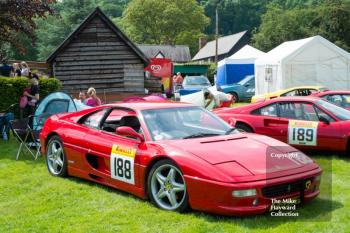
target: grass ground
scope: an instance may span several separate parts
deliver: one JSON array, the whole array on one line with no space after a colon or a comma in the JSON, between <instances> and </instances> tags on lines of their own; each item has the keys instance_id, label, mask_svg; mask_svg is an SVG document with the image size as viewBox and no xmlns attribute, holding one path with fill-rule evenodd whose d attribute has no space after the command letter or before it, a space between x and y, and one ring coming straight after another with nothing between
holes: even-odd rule
<instances>
[{"instance_id":1,"label":"grass ground","mask_svg":"<svg viewBox=\"0 0 350 233\"><path fill-rule=\"evenodd\" d=\"M117 190L75 178L56 178L49 175L42 157L35 161L28 155L20 157L19 161L14 160L18 145L15 141L5 142L0 139L0 232L155 232L279 232L350 232L349 218L350 208L350 162L348 158L326 155L314 155L313 157L324 169L322 184L322 195L311 203L301 206L299 210L302 217L294 218L272 217L268 214L245 218L217 216L193 211L183 214L162 211L156 208L149 203Z\"/></svg>"}]
</instances>

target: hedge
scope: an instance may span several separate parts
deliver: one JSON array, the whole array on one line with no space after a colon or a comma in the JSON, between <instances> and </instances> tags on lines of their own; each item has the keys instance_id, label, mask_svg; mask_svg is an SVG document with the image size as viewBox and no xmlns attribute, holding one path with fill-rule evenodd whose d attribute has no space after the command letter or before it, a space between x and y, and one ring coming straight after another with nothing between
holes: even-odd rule
<instances>
[{"instance_id":1,"label":"hedge","mask_svg":"<svg viewBox=\"0 0 350 233\"><path fill-rule=\"evenodd\" d=\"M0 111L5 109L14 103L18 103L20 98L23 94L24 89L29 86L27 78L18 78L0 77ZM39 78L40 95L40 99L42 99L49 94L56 91L60 90L61 86L61 82L55 78Z\"/></svg>"}]
</instances>

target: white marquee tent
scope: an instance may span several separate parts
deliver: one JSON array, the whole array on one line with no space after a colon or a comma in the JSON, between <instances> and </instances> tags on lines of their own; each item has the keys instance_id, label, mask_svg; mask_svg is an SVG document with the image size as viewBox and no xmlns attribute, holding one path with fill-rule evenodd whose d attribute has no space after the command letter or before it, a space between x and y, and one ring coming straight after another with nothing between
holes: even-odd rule
<instances>
[{"instance_id":1,"label":"white marquee tent","mask_svg":"<svg viewBox=\"0 0 350 233\"><path fill-rule=\"evenodd\" d=\"M255 61L255 85L256 95L259 95L292 87L308 85L319 85L327 87L332 90L350 90L350 54L324 38L320 36L316 36L299 40L285 42L278 46L259 58Z\"/></svg>"}]
</instances>

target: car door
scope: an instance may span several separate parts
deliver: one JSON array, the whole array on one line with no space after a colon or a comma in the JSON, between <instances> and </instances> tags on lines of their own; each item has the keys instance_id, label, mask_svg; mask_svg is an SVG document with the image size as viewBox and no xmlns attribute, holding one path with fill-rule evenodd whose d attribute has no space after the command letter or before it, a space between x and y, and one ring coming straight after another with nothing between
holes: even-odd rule
<instances>
[{"instance_id":1,"label":"car door","mask_svg":"<svg viewBox=\"0 0 350 233\"><path fill-rule=\"evenodd\" d=\"M329 148L329 145L333 143L339 143L338 139L337 137L329 136L339 127L334 124L334 119L327 115L330 120L330 124L326 124L319 121L319 115L318 111L322 111L312 104L314 103L302 102L280 102L279 104L280 122L285 126L281 131L283 137L282 141L297 147L301 149L325 149Z\"/></svg>"},{"instance_id":2,"label":"car door","mask_svg":"<svg viewBox=\"0 0 350 233\"><path fill-rule=\"evenodd\" d=\"M272 137L278 140L282 140L281 127L285 127L281 122L278 116L278 107L277 103L272 103L274 104L267 105L253 111L252 114L254 119L250 119L255 122L254 125L255 133L261 134Z\"/></svg>"},{"instance_id":3,"label":"car door","mask_svg":"<svg viewBox=\"0 0 350 233\"><path fill-rule=\"evenodd\" d=\"M139 176L139 163L140 165L139 157L140 151L138 148L140 141L136 139L122 136L116 134L115 129L121 126L129 126L121 124L122 118L129 115L130 111L119 109L110 109L101 120L98 126L94 128L90 128L89 133L86 138L89 145L89 156L97 164L93 171L95 171L94 175L100 177L121 189L126 190L130 190L132 187L140 185L138 178ZM137 118L136 115L133 116Z\"/></svg>"},{"instance_id":4,"label":"car door","mask_svg":"<svg viewBox=\"0 0 350 233\"><path fill-rule=\"evenodd\" d=\"M244 99L251 99L255 94L255 79L253 78L249 80L244 86Z\"/></svg>"}]
</instances>

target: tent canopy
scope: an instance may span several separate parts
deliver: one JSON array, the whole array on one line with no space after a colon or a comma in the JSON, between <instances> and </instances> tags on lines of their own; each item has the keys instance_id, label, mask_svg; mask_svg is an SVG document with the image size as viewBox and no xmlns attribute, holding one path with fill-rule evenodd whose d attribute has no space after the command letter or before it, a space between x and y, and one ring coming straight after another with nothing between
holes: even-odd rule
<instances>
[{"instance_id":1,"label":"tent canopy","mask_svg":"<svg viewBox=\"0 0 350 233\"><path fill-rule=\"evenodd\" d=\"M228 58L221 60L218 64L218 68L216 84L220 85L224 85L236 83L238 82L248 75L254 75L254 61L259 57L265 54L265 53L249 45L245 45L244 47Z\"/></svg>"},{"instance_id":2,"label":"tent canopy","mask_svg":"<svg viewBox=\"0 0 350 233\"><path fill-rule=\"evenodd\" d=\"M80 102L81 101L74 100L67 94L63 92L54 92L45 97L40 103L37 108L34 115L35 115L33 122L33 127L37 129L38 128L38 124L42 125L47 118L52 115L60 113L71 112L76 112L90 107L85 105Z\"/></svg>"},{"instance_id":3,"label":"tent canopy","mask_svg":"<svg viewBox=\"0 0 350 233\"><path fill-rule=\"evenodd\" d=\"M311 85L325 86L333 90L350 89L350 54L324 38L320 36L311 37L299 40L285 42L278 46L259 58L255 60L255 74L256 94L263 94L297 86Z\"/></svg>"}]
</instances>

